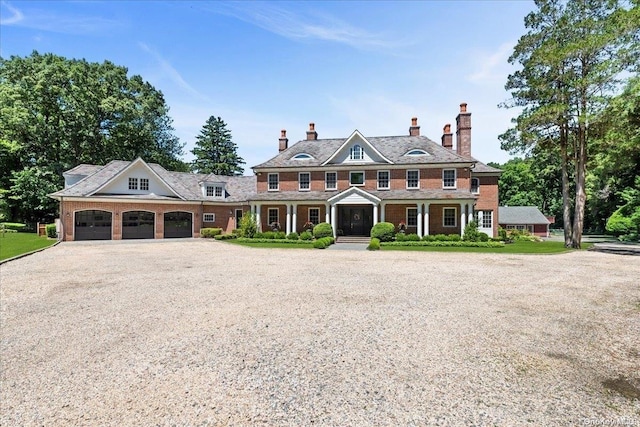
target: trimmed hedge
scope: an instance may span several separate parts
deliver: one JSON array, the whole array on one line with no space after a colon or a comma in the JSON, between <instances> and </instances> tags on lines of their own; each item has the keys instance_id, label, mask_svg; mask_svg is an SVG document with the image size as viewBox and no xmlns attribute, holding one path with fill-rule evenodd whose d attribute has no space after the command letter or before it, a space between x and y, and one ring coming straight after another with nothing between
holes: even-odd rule
<instances>
[{"instance_id":1,"label":"trimmed hedge","mask_svg":"<svg viewBox=\"0 0 640 427\"><path fill-rule=\"evenodd\" d=\"M441 234L437 234L435 235L425 235L422 239L422 241L429 242L437 242L456 241L460 241L462 237L458 234L447 234L449 235Z\"/></svg>"},{"instance_id":2,"label":"trimmed hedge","mask_svg":"<svg viewBox=\"0 0 640 427\"><path fill-rule=\"evenodd\" d=\"M314 241L313 246L314 248L319 249L324 249L326 248L335 242L335 239L332 237L324 237Z\"/></svg>"},{"instance_id":3,"label":"trimmed hedge","mask_svg":"<svg viewBox=\"0 0 640 427\"><path fill-rule=\"evenodd\" d=\"M380 250L380 246L381 244L379 239L375 238L371 238L369 245L367 246L367 250Z\"/></svg>"},{"instance_id":4,"label":"trimmed hedge","mask_svg":"<svg viewBox=\"0 0 640 427\"><path fill-rule=\"evenodd\" d=\"M316 239L320 239L326 237L333 237L333 229L331 225L331 224L324 222L316 225L313 229L313 235Z\"/></svg>"},{"instance_id":5,"label":"trimmed hedge","mask_svg":"<svg viewBox=\"0 0 640 427\"><path fill-rule=\"evenodd\" d=\"M238 242L251 243L275 243L290 244L294 244L309 245L310 241L297 240L279 239L250 238L238 237L237 240Z\"/></svg>"},{"instance_id":6,"label":"trimmed hedge","mask_svg":"<svg viewBox=\"0 0 640 427\"><path fill-rule=\"evenodd\" d=\"M380 242L388 242L393 241L395 234L395 225L391 223L387 222L380 222L373 226L371 230L370 235L372 238L376 238L380 240Z\"/></svg>"},{"instance_id":7,"label":"trimmed hedge","mask_svg":"<svg viewBox=\"0 0 640 427\"><path fill-rule=\"evenodd\" d=\"M405 241L419 241L421 240L419 236L417 234L413 233L409 234L399 233L397 234L396 235L396 241L402 242Z\"/></svg>"},{"instance_id":8,"label":"trimmed hedge","mask_svg":"<svg viewBox=\"0 0 640 427\"><path fill-rule=\"evenodd\" d=\"M225 240L236 239L239 237L235 234L217 234L219 235L215 235L214 238L216 240Z\"/></svg>"},{"instance_id":9,"label":"trimmed hedge","mask_svg":"<svg viewBox=\"0 0 640 427\"><path fill-rule=\"evenodd\" d=\"M57 238L57 235L56 224L47 224L45 228L46 228L46 231L47 237L52 238Z\"/></svg>"},{"instance_id":10,"label":"trimmed hedge","mask_svg":"<svg viewBox=\"0 0 640 427\"><path fill-rule=\"evenodd\" d=\"M290 232L286 237L286 239L291 240L298 240L299 238L299 236L297 232Z\"/></svg>"},{"instance_id":11,"label":"trimmed hedge","mask_svg":"<svg viewBox=\"0 0 640 427\"><path fill-rule=\"evenodd\" d=\"M222 234L222 229L220 228L202 228L201 227L200 232L201 237L206 238L213 238L218 235Z\"/></svg>"},{"instance_id":12,"label":"trimmed hedge","mask_svg":"<svg viewBox=\"0 0 640 427\"><path fill-rule=\"evenodd\" d=\"M408 241L404 242L382 242L381 245L384 246L407 246L440 247L484 247L489 248L504 247L506 243L502 242L495 242L491 241L485 242L452 241L422 241L418 242L412 241Z\"/></svg>"},{"instance_id":13,"label":"trimmed hedge","mask_svg":"<svg viewBox=\"0 0 640 427\"><path fill-rule=\"evenodd\" d=\"M300 234L299 239L305 241L309 241L313 239L313 234L309 231L305 231Z\"/></svg>"},{"instance_id":14,"label":"trimmed hedge","mask_svg":"<svg viewBox=\"0 0 640 427\"><path fill-rule=\"evenodd\" d=\"M22 223L15 223L5 222L1 224L3 225L5 230L14 230L19 232L26 231L27 229L27 225Z\"/></svg>"}]
</instances>

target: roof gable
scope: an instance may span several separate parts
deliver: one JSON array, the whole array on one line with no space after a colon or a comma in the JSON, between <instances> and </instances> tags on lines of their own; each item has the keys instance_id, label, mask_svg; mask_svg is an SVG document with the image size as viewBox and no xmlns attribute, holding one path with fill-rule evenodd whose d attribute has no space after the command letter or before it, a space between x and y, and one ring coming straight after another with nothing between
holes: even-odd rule
<instances>
[{"instance_id":1,"label":"roof gable","mask_svg":"<svg viewBox=\"0 0 640 427\"><path fill-rule=\"evenodd\" d=\"M381 200L380 198L368 192L357 187L351 187L346 190L335 195L327 200L328 202L338 204L359 204L363 203L378 204Z\"/></svg>"},{"instance_id":2,"label":"roof gable","mask_svg":"<svg viewBox=\"0 0 640 427\"><path fill-rule=\"evenodd\" d=\"M390 164L394 163L387 158L375 147L356 129L332 155L327 160L322 163L323 166L329 164L355 164L382 163Z\"/></svg>"}]
</instances>

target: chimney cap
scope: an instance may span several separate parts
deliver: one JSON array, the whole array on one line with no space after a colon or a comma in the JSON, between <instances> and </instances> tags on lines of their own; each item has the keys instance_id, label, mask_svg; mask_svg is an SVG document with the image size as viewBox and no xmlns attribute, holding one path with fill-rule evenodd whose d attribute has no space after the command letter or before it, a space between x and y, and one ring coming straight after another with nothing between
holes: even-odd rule
<instances>
[{"instance_id":1,"label":"chimney cap","mask_svg":"<svg viewBox=\"0 0 640 427\"><path fill-rule=\"evenodd\" d=\"M467 112L467 104L468 103L464 102L460 104L460 112L463 113Z\"/></svg>"},{"instance_id":2,"label":"chimney cap","mask_svg":"<svg viewBox=\"0 0 640 427\"><path fill-rule=\"evenodd\" d=\"M309 129L310 131L314 131L315 129L315 124L314 122L310 122L309 125Z\"/></svg>"},{"instance_id":3,"label":"chimney cap","mask_svg":"<svg viewBox=\"0 0 640 427\"><path fill-rule=\"evenodd\" d=\"M451 124L445 124L443 128L443 133L451 133Z\"/></svg>"},{"instance_id":4,"label":"chimney cap","mask_svg":"<svg viewBox=\"0 0 640 427\"><path fill-rule=\"evenodd\" d=\"M285 138L286 136L286 129L282 129L281 132L281 138Z\"/></svg>"},{"instance_id":5,"label":"chimney cap","mask_svg":"<svg viewBox=\"0 0 640 427\"><path fill-rule=\"evenodd\" d=\"M413 126L417 126L417 119L418 121L417 117L412 117L411 120L411 125Z\"/></svg>"}]
</instances>

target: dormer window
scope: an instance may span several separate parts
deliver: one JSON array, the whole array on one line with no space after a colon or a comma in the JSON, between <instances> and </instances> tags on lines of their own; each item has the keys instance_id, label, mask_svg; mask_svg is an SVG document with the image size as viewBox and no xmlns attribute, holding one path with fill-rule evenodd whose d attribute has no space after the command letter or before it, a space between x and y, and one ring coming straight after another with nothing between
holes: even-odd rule
<instances>
[{"instance_id":1,"label":"dormer window","mask_svg":"<svg viewBox=\"0 0 640 427\"><path fill-rule=\"evenodd\" d=\"M405 154L405 156L420 156L429 155L427 152L421 149L412 149Z\"/></svg>"},{"instance_id":2,"label":"dormer window","mask_svg":"<svg viewBox=\"0 0 640 427\"><path fill-rule=\"evenodd\" d=\"M358 144L357 144L350 148L350 160L363 160L364 155L362 147Z\"/></svg>"},{"instance_id":3,"label":"dormer window","mask_svg":"<svg viewBox=\"0 0 640 427\"><path fill-rule=\"evenodd\" d=\"M309 160L314 158L310 155L306 153L300 153L292 157L292 160Z\"/></svg>"},{"instance_id":4,"label":"dormer window","mask_svg":"<svg viewBox=\"0 0 640 427\"><path fill-rule=\"evenodd\" d=\"M222 198L224 194L224 189L222 185L206 185L205 188L205 195L208 197L213 197Z\"/></svg>"}]
</instances>

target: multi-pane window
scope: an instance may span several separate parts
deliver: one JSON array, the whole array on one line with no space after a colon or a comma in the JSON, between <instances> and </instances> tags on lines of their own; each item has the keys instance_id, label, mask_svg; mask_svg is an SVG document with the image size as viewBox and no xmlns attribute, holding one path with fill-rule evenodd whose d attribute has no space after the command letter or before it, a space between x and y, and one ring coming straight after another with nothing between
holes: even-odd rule
<instances>
[{"instance_id":1,"label":"multi-pane window","mask_svg":"<svg viewBox=\"0 0 640 427\"><path fill-rule=\"evenodd\" d=\"M268 176L268 190L271 191L275 191L279 190L279 177L278 173L269 173Z\"/></svg>"},{"instance_id":2,"label":"multi-pane window","mask_svg":"<svg viewBox=\"0 0 640 427\"><path fill-rule=\"evenodd\" d=\"M406 223L408 227L417 227L418 219L417 208L407 208L407 214Z\"/></svg>"},{"instance_id":3,"label":"multi-pane window","mask_svg":"<svg viewBox=\"0 0 640 427\"><path fill-rule=\"evenodd\" d=\"M320 213L319 208L309 208L309 217L308 221L313 224L316 225L320 222L319 217Z\"/></svg>"},{"instance_id":4,"label":"multi-pane window","mask_svg":"<svg viewBox=\"0 0 640 427\"><path fill-rule=\"evenodd\" d=\"M350 172L350 185L364 185L364 172Z\"/></svg>"},{"instance_id":5,"label":"multi-pane window","mask_svg":"<svg viewBox=\"0 0 640 427\"><path fill-rule=\"evenodd\" d=\"M337 189L337 172L326 172L325 175L325 189L328 190L333 190Z\"/></svg>"},{"instance_id":6,"label":"multi-pane window","mask_svg":"<svg viewBox=\"0 0 640 427\"><path fill-rule=\"evenodd\" d=\"M479 192L479 179L477 178L472 178L471 181L471 192L474 194L478 194Z\"/></svg>"},{"instance_id":7,"label":"multi-pane window","mask_svg":"<svg viewBox=\"0 0 640 427\"><path fill-rule=\"evenodd\" d=\"M215 213L204 213L203 216L203 222L215 222Z\"/></svg>"},{"instance_id":8,"label":"multi-pane window","mask_svg":"<svg viewBox=\"0 0 640 427\"><path fill-rule=\"evenodd\" d=\"M456 227L457 223L457 221L456 208L443 208L443 226L446 227Z\"/></svg>"},{"instance_id":9,"label":"multi-pane window","mask_svg":"<svg viewBox=\"0 0 640 427\"><path fill-rule=\"evenodd\" d=\"M310 188L310 173L308 172L300 172L299 175L299 190L303 191L305 190L309 190Z\"/></svg>"},{"instance_id":10,"label":"multi-pane window","mask_svg":"<svg viewBox=\"0 0 640 427\"><path fill-rule=\"evenodd\" d=\"M138 188L138 178L131 178L131 176L128 180L128 189L131 190L137 190Z\"/></svg>"},{"instance_id":11,"label":"multi-pane window","mask_svg":"<svg viewBox=\"0 0 640 427\"><path fill-rule=\"evenodd\" d=\"M419 171L417 170L407 170L406 175L406 187L409 189L415 189L419 188Z\"/></svg>"},{"instance_id":12,"label":"multi-pane window","mask_svg":"<svg viewBox=\"0 0 640 427\"><path fill-rule=\"evenodd\" d=\"M350 160L362 160L363 158L363 150L361 146L357 144L350 148Z\"/></svg>"},{"instance_id":13,"label":"multi-pane window","mask_svg":"<svg viewBox=\"0 0 640 427\"><path fill-rule=\"evenodd\" d=\"M140 178L140 190L148 191L149 189L149 179L147 178Z\"/></svg>"},{"instance_id":14,"label":"multi-pane window","mask_svg":"<svg viewBox=\"0 0 640 427\"><path fill-rule=\"evenodd\" d=\"M206 196L209 197L213 197L215 194L215 187L213 186L206 186Z\"/></svg>"},{"instance_id":15,"label":"multi-pane window","mask_svg":"<svg viewBox=\"0 0 640 427\"><path fill-rule=\"evenodd\" d=\"M490 210L487 210L483 211L481 228L491 228L493 227L492 220L492 211Z\"/></svg>"},{"instance_id":16,"label":"multi-pane window","mask_svg":"<svg viewBox=\"0 0 640 427\"><path fill-rule=\"evenodd\" d=\"M389 171L378 171L377 174L377 188L380 189L389 189L390 187L390 180Z\"/></svg>"},{"instance_id":17,"label":"multi-pane window","mask_svg":"<svg viewBox=\"0 0 640 427\"><path fill-rule=\"evenodd\" d=\"M279 226L278 216L279 212L278 208L269 208L268 211L268 222L270 226Z\"/></svg>"},{"instance_id":18,"label":"multi-pane window","mask_svg":"<svg viewBox=\"0 0 640 427\"><path fill-rule=\"evenodd\" d=\"M223 188L220 186L215 186L215 192L214 190L215 197L222 197L223 195Z\"/></svg>"},{"instance_id":19,"label":"multi-pane window","mask_svg":"<svg viewBox=\"0 0 640 427\"><path fill-rule=\"evenodd\" d=\"M443 170L443 188L456 188L456 170L454 169L447 169Z\"/></svg>"}]
</instances>

